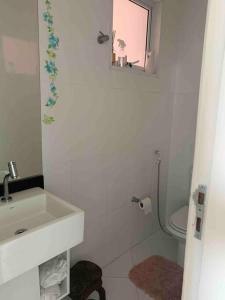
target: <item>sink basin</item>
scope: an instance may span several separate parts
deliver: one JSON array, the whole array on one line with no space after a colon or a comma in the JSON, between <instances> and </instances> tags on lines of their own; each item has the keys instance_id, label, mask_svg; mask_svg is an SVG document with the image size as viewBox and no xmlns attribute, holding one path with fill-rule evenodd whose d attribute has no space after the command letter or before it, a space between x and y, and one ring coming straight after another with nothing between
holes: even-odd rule
<instances>
[{"instance_id":1,"label":"sink basin","mask_svg":"<svg viewBox=\"0 0 225 300\"><path fill-rule=\"evenodd\" d=\"M84 212L78 208L68 203L48 192L39 188L35 188L13 194L13 201L9 203L0 203L0 285L16 277L33 268L38 266L44 262L77 245L83 241L84 223Z\"/></svg>"}]
</instances>

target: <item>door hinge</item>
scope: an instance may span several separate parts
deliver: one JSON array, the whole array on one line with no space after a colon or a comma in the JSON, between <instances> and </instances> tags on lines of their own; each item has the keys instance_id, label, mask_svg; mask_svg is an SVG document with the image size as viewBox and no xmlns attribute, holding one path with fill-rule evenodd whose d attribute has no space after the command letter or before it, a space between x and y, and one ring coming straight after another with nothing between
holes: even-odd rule
<instances>
[{"instance_id":1,"label":"door hinge","mask_svg":"<svg viewBox=\"0 0 225 300\"><path fill-rule=\"evenodd\" d=\"M202 236L203 224L204 214L205 208L206 194L207 190L207 186L203 185L199 185L195 192L194 191L193 197L196 207L196 217L195 228L195 232L194 236L198 239L201 240Z\"/></svg>"}]
</instances>

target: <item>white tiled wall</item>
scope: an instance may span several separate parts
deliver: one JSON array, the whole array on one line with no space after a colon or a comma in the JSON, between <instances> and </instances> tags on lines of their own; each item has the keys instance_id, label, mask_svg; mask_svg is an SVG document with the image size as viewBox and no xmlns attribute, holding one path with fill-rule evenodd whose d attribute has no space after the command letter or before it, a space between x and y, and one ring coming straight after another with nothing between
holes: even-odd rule
<instances>
[{"instance_id":1,"label":"white tiled wall","mask_svg":"<svg viewBox=\"0 0 225 300\"><path fill-rule=\"evenodd\" d=\"M193 162L195 138L196 124L198 104L198 97L200 78L202 54L203 49L207 2L207 0L191 0L187 1L182 1L181 12L182 17L179 28L178 41L178 53L175 90L175 98L173 110L173 117L170 148L169 170L167 194L167 216L187 202L189 197L190 184L190 180Z\"/></svg>"},{"instance_id":2,"label":"white tiled wall","mask_svg":"<svg viewBox=\"0 0 225 300\"><path fill-rule=\"evenodd\" d=\"M111 6L111 0L95 0L69 1L53 0L55 23L55 28L60 37L60 48L58 52L57 63L59 70L58 84L60 99L53 111L56 121L52 126L43 126L43 160L46 188L86 211L85 236L84 243L72 250L72 259L87 258L92 259L101 265L105 265L132 246L145 238L157 229L156 214L145 216L130 201L133 195L140 197L151 195L154 200L154 212L156 207L155 198L155 174L153 159L153 152L156 148L161 150L163 159L162 168L161 200L165 202L166 194L170 133L174 96L175 74L175 65L177 53L177 33L179 26L174 22L180 18L180 0L163 0L162 21L162 35L160 57L160 68L157 76L148 76L127 72L122 72L110 69L110 43L100 46L96 41L99 30L110 34L112 13ZM46 37L44 24L40 21L41 65L45 58ZM42 89L43 109L46 92L42 75ZM43 4L40 0L40 10Z\"/></svg>"}]
</instances>

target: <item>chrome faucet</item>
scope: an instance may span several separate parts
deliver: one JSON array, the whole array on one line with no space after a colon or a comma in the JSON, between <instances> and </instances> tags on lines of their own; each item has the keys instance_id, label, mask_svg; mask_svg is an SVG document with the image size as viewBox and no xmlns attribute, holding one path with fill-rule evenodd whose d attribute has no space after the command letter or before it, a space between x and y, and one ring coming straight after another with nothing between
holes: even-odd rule
<instances>
[{"instance_id":1,"label":"chrome faucet","mask_svg":"<svg viewBox=\"0 0 225 300\"><path fill-rule=\"evenodd\" d=\"M5 175L3 182L4 188L4 195L5 196L1 197L1 201L5 201L7 202L12 200L12 198L9 194L8 183L9 178L16 179L18 176L18 174L16 166L16 162L12 161L11 160L8 164L9 173Z\"/></svg>"}]
</instances>

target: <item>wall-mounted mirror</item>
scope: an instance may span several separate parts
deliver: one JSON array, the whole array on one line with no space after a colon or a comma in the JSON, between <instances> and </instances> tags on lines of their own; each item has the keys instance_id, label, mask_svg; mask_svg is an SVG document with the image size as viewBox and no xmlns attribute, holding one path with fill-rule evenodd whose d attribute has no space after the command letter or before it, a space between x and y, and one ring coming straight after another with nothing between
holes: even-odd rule
<instances>
[{"instance_id":1,"label":"wall-mounted mirror","mask_svg":"<svg viewBox=\"0 0 225 300\"><path fill-rule=\"evenodd\" d=\"M41 105L40 96L39 63L38 26L38 4L37 0L8 0L0 2L0 101L1 105L0 126L0 161L1 179L4 170L7 170L7 162L11 160L16 160L20 177L26 177L42 173L41 144Z\"/></svg>"}]
</instances>

